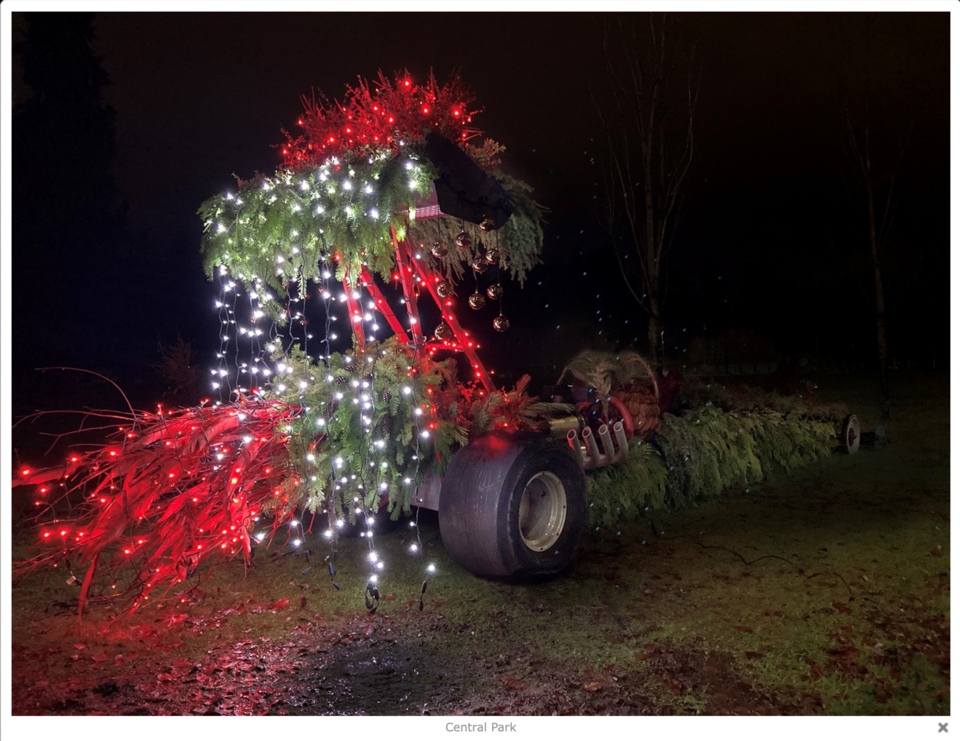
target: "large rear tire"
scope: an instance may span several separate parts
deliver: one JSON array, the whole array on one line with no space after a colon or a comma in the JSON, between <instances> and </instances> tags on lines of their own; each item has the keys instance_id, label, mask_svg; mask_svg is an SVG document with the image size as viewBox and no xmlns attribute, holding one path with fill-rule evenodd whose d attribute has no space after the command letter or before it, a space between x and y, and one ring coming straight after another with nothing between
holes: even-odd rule
<instances>
[{"instance_id":1,"label":"large rear tire","mask_svg":"<svg viewBox=\"0 0 960 741\"><path fill-rule=\"evenodd\" d=\"M456 562L474 575L486 577L524 577L553 574L563 570L572 562L583 538L587 522L586 478L581 464L570 447L542 434L522 433L516 435L490 434L478 437L455 455L444 477L439 504L439 524L444 545Z\"/></svg>"}]
</instances>

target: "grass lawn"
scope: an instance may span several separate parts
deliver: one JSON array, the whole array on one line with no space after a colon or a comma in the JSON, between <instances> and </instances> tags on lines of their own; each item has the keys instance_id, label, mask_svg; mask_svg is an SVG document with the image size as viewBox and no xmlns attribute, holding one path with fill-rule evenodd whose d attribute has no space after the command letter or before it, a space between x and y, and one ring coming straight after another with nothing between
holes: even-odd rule
<instances>
[{"instance_id":1,"label":"grass lawn","mask_svg":"<svg viewBox=\"0 0 960 741\"><path fill-rule=\"evenodd\" d=\"M946 374L894 376L894 418L885 424L889 446L850 457L836 455L789 477L734 492L692 510L647 512L649 519L591 533L571 571L542 583L516 584L478 580L455 565L443 550L435 515L422 513L419 529L425 556L408 554L417 529L405 525L374 540L387 565L376 615L363 607L365 543L341 541L336 591L323 560L330 548L320 537L310 542L311 559L277 543L257 553L256 566L246 576L241 561L201 575L201 582L119 617L112 601L95 602L80 627L73 609L79 587L67 584L64 568L34 572L13 584L13 714L577 714L949 714L949 379ZM820 381L823 398L846 401L868 431L878 423L874 380L845 377ZM35 533L17 529L13 558L25 556ZM432 561L437 567L418 610L423 567Z\"/></svg>"}]
</instances>

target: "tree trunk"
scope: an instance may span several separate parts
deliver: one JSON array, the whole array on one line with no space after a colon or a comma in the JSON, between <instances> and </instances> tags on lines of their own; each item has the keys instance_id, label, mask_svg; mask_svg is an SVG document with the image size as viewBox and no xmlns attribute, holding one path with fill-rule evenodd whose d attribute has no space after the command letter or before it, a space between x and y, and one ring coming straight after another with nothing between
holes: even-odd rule
<instances>
[{"instance_id":1,"label":"tree trunk","mask_svg":"<svg viewBox=\"0 0 960 741\"><path fill-rule=\"evenodd\" d=\"M650 308L648 320L648 353L651 366L662 374L663 372L663 359L660 346L660 337L661 329L659 305L655 296L651 296L649 304Z\"/></svg>"},{"instance_id":2,"label":"tree trunk","mask_svg":"<svg viewBox=\"0 0 960 741\"><path fill-rule=\"evenodd\" d=\"M879 248L875 222L874 194L872 184L868 183L867 187L869 226L869 233L872 264L875 282L875 304L877 343L880 368L881 418L885 420L890 418L890 396L885 315L884 286L879 256Z\"/></svg>"},{"instance_id":3,"label":"tree trunk","mask_svg":"<svg viewBox=\"0 0 960 741\"><path fill-rule=\"evenodd\" d=\"M656 210L654 202L654 190L652 166L650 157L653 144L651 131L643 149L643 156L645 199L645 220L646 270L649 314L648 323L648 336L650 361L653 368L663 374L663 360L659 345L660 333L659 276L660 269L659 258L660 251L657 236Z\"/></svg>"}]
</instances>

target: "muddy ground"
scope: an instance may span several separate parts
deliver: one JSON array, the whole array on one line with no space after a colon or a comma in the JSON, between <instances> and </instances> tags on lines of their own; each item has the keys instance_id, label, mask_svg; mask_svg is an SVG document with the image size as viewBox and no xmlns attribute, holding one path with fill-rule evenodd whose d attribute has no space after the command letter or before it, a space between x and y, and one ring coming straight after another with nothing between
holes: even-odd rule
<instances>
[{"instance_id":1,"label":"muddy ground","mask_svg":"<svg viewBox=\"0 0 960 741\"><path fill-rule=\"evenodd\" d=\"M79 627L73 608L78 590L61 567L17 581L13 594L13 713L17 715L287 715L818 714L949 714L949 378L918 375L895 378L895 418L885 425L890 445L851 457L837 456L782 480L726 494L720 500L683 512L648 512L649 519L591 533L571 571L542 583L512 584L475 579L448 560L433 516L422 515L419 529L425 555L408 554L417 529L405 526L375 541L387 564L377 614L363 607L362 544L341 545L337 591L322 563L328 546L311 540L312 557L278 544L257 554L257 566L245 577L242 563L231 563L176 594L124 616L106 591ZM870 379L821 380L823 397L846 399L870 430L878 423ZM428 563L437 565L419 610L419 589ZM27 554L30 535L25 528L15 539L16 554Z\"/></svg>"}]
</instances>

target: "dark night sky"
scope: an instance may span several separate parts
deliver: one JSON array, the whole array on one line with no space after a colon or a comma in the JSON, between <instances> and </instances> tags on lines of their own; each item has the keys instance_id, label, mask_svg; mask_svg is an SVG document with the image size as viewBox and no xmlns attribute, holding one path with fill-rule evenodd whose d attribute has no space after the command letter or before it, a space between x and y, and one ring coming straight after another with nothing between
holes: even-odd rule
<instances>
[{"instance_id":1,"label":"dark night sky","mask_svg":"<svg viewBox=\"0 0 960 741\"><path fill-rule=\"evenodd\" d=\"M505 168L534 185L536 197L551 210L544 267L536 269L522 295L513 287L514 341L558 333L569 339L564 354L572 357L590 337L629 341L637 334L643 347L643 318L620 283L596 219L599 127L588 94L604 83L599 52L604 20L599 14L259 14L109 14L96 17L94 47L110 80L104 98L116 110L116 183L126 207L127 245L99 262L95 245L83 260L66 259L47 245L25 245L14 222L14 368L23 407L42 404L30 369L44 365L78 365L105 371L124 383L146 383L159 341L192 340L199 365L210 365L217 335L213 284L207 284L200 268L198 206L204 199L256 171L273 172L281 127L291 128L301 108L298 96L315 88L335 98L357 77L407 68L421 80L432 65L441 78L458 67L485 110L478 122L488 135L506 145ZM714 14L682 14L683 37L699 38L704 80L696 119L697 151L674 253L665 312L668 337L677 338L677 356L695 332L715 333L736 326L768 337L785 354L820 352L834 357L870 359L872 330L870 308L847 265L865 247L863 228L843 186L843 92L870 82L876 100L878 157L887 157L910 130L892 250L901 277L920 265L914 282L893 281L899 300L891 314L891 353L927 363L934 346L942 360L949 343L949 14ZM18 218L44 218L31 210L32 193L18 192L14 168ZM14 101L23 105L32 93L15 81ZM14 153L27 163L46 156L42 149ZM18 36L25 19L14 17Z\"/></svg>"}]
</instances>

